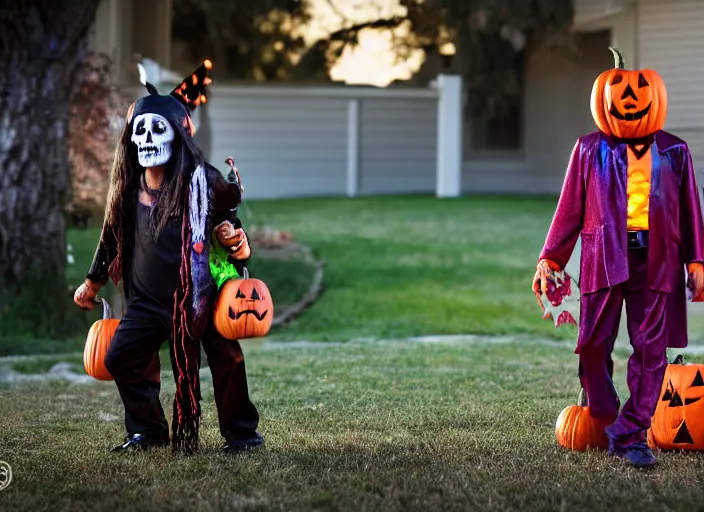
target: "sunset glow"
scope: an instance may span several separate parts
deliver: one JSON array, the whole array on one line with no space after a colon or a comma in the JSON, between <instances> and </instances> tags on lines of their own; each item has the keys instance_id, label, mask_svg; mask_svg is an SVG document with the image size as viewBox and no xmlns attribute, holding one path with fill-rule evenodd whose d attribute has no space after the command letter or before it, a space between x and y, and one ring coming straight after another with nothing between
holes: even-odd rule
<instances>
[{"instance_id":1,"label":"sunset glow","mask_svg":"<svg viewBox=\"0 0 704 512\"><path fill-rule=\"evenodd\" d=\"M421 50L412 51L408 56L400 58L394 48L393 41L394 33L396 37L404 36L409 30L408 26L402 25L393 31L366 29L359 32L359 44L353 48L348 46L330 72L331 78L350 84L367 84L382 87L398 79L409 79L422 65L425 53ZM305 39L312 42L342 28L374 19L386 18L405 14L405 8L400 6L398 0L310 0L312 18L306 28Z\"/></svg>"}]
</instances>

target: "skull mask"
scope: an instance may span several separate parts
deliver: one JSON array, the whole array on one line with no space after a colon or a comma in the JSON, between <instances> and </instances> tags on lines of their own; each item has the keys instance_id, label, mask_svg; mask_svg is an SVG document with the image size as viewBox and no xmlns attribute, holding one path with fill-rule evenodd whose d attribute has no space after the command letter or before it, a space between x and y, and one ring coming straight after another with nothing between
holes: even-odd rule
<instances>
[{"instance_id":1,"label":"skull mask","mask_svg":"<svg viewBox=\"0 0 704 512\"><path fill-rule=\"evenodd\" d=\"M172 152L172 146L175 134L174 129L166 118L158 114L145 113L137 116L134 120L131 141L138 147L138 160L140 165L145 168L158 166L166 163L170 159Z\"/></svg>"}]
</instances>

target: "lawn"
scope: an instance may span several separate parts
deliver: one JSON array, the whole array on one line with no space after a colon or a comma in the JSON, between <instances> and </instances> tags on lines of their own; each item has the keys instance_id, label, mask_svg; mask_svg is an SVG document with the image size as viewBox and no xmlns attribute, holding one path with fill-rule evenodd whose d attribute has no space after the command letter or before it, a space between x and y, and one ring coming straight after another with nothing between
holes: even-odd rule
<instances>
[{"instance_id":1,"label":"lawn","mask_svg":"<svg viewBox=\"0 0 704 512\"><path fill-rule=\"evenodd\" d=\"M12 318L4 321L10 325L10 334L4 334L0 325L0 356L15 354L59 354L82 350L86 335L92 323L101 317L101 307L91 312L83 312L73 306L72 299L73 290L82 282L91 263L99 235L99 229L69 230L68 238L74 260L67 268L67 279L71 292L66 294L66 320L72 325L69 334L56 338L37 337L13 330ZM253 277L261 278L267 283L276 301L276 309L282 311L301 297L308 289L315 270L311 264L294 252L285 259L278 255L275 259L263 257L274 251L264 250L252 257L248 269ZM113 284L109 283L99 294L112 300Z\"/></svg>"},{"instance_id":2,"label":"lawn","mask_svg":"<svg viewBox=\"0 0 704 512\"><path fill-rule=\"evenodd\" d=\"M313 248L318 257L326 261L323 299L285 327L271 330L272 339L288 340L341 341L358 338L396 338L429 334L530 334L558 339L574 338L575 330L569 327L557 331L541 318L539 308L530 290L536 261L555 205L555 198L465 197L454 200L440 200L426 196L403 196L348 199L293 199L269 201L249 201L240 209L243 224L269 225L292 232L297 240ZM290 302L304 293L312 274L312 268L298 261L284 262L261 259L253 247L252 275L264 279L269 285L276 305ZM83 318L76 335L57 340L45 340L4 337L0 341L0 354L64 352L80 349L88 326L99 316L71 310L72 319ZM81 282L93 256L98 235L95 229L69 231L69 238L75 263L67 268L67 278L72 288Z\"/></svg>"},{"instance_id":3,"label":"lawn","mask_svg":"<svg viewBox=\"0 0 704 512\"><path fill-rule=\"evenodd\" d=\"M277 339L344 340L356 338L387 338L434 334L476 333L481 334L531 334L556 338L574 337L573 329L557 331L541 319L540 310L531 292L535 264L554 210L555 198L465 197L452 201L423 196L361 198L352 200L338 199L258 201L245 208L244 223L269 224L292 231L298 239L314 248L319 257L327 261L324 298L288 327L272 333Z\"/></svg>"},{"instance_id":4,"label":"lawn","mask_svg":"<svg viewBox=\"0 0 704 512\"><path fill-rule=\"evenodd\" d=\"M555 197L466 197L443 201L425 195L347 199L295 199L246 202L240 210L244 225L269 225L292 232L297 240L313 248L317 256L326 262L324 283L325 289L322 299L287 325L271 330L270 339L286 340L343 341L360 338L398 338L431 334L477 334L496 335L525 334L554 339L575 339L576 329L568 326L557 330L543 318L530 288L536 261L555 207ZM264 259L254 246L250 271L269 285L278 309L304 294L314 270L302 261L283 261ZM99 314L75 313L85 319L77 336L59 340L0 339L0 354L65 352L81 348L83 333ZM93 255L98 234L96 230L71 230L68 235L76 262L68 267L67 278L73 286L81 281ZM691 317L691 339L704 342L704 314Z\"/></svg>"},{"instance_id":5,"label":"lawn","mask_svg":"<svg viewBox=\"0 0 704 512\"><path fill-rule=\"evenodd\" d=\"M273 331L267 339L243 341L251 395L261 414L260 429L268 441L265 449L234 459L216 454L220 442L209 371L203 368L202 452L192 457L175 457L166 450L120 457L105 452L123 437L121 402L112 382L41 381L57 362L66 363L80 375L82 340L26 340L22 345L0 341L7 353L74 352L70 355L0 359L0 372L28 382L0 385L0 458L14 467L12 486L0 493L0 510L271 510L600 510L691 510L704 501L704 458L699 454L660 454L660 464L654 471L638 472L608 458L604 452L572 453L555 446L554 423L561 409L577 399L575 328L556 329L542 318L530 288L536 260L554 209L555 198L466 197L450 201L419 197L251 201L242 208L244 225L271 225L290 231L326 262L325 291L321 299L291 323ZM252 262L252 273L268 282L277 304L293 300L304 289L310 269L262 258ZM96 232L70 232L76 264L70 268L68 280L80 280L93 252ZM625 369L629 350L620 344L615 354L616 381L625 402ZM164 370L162 398L168 417L174 391L171 372ZM476 334L454 340L404 339L437 334ZM694 316L689 327L696 345L701 340L702 316Z\"/></svg>"},{"instance_id":6,"label":"lawn","mask_svg":"<svg viewBox=\"0 0 704 512\"><path fill-rule=\"evenodd\" d=\"M431 334L480 334L493 335L526 334L543 338L576 340L576 328L568 326L556 330L552 324L543 320L531 286L537 260L555 209L556 197L508 197L474 196L443 200L425 196L339 199L255 201L243 208L244 223L268 224L292 231L298 239L314 248L318 256L327 262L324 298L288 326L272 332L272 338L341 341L357 338L398 338ZM690 316L690 340L704 343L704 304L692 308L694 315ZM571 266L578 269L579 255L575 254ZM620 334L625 335L625 321Z\"/></svg>"},{"instance_id":7,"label":"lawn","mask_svg":"<svg viewBox=\"0 0 704 512\"><path fill-rule=\"evenodd\" d=\"M608 458L604 452L571 453L555 446L553 424L561 408L576 399L575 359L570 342L529 342L485 343L481 340L454 343L372 342L290 344L252 341L244 343L252 398L261 411L260 429L268 441L265 449L235 459L216 454L219 438L209 374L204 370L202 452L191 458L172 456L168 450L120 456L105 452L123 436L120 401L112 383L31 383L3 389L0 398L0 458L13 466L13 483L0 494L0 510L315 510L606 510L695 510L704 500L704 456L663 453L660 466L649 472L636 471ZM174 390L170 372L164 372L162 402L168 412ZM619 349L616 360L618 382L623 383L627 353Z\"/></svg>"}]
</instances>

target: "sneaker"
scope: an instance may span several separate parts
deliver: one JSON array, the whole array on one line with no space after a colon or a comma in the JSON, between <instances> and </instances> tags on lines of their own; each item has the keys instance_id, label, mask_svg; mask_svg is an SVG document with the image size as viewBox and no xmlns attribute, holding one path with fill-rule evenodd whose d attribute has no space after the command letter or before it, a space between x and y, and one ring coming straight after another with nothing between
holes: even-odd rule
<instances>
[{"instance_id":1,"label":"sneaker","mask_svg":"<svg viewBox=\"0 0 704 512\"><path fill-rule=\"evenodd\" d=\"M627 446L624 453L623 458L632 466L638 468L648 468L653 466L658 462L652 451L644 440Z\"/></svg>"},{"instance_id":2,"label":"sneaker","mask_svg":"<svg viewBox=\"0 0 704 512\"><path fill-rule=\"evenodd\" d=\"M605 427L605 432L609 440L608 454L612 457L623 459L628 462L631 466L638 468L648 468L653 466L658 462L652 451L648 446L646 441L641 441L624 446L618 443L612 431L612 425Z\"/></svg>"}]
</instances>

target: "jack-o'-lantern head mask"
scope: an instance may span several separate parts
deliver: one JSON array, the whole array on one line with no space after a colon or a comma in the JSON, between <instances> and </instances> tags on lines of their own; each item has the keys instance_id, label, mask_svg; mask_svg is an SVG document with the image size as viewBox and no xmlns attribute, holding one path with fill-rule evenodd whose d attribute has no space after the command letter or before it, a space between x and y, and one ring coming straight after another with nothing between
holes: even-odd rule
<instances>
[{"instance_id":1,"label":"jack-o'-lantern head mask","mask_svg":"<svg viewBox=\"0 0 704 512\"><path fill-rule=\"evenodd\" d=\"M615 57L615 67L600 74L594 82L591 97L591 112L597 127L606 134L623 139L640 139L663 129L666 117L668 104L667 92L663 81L659 74L652 70L626 70L623 57L618 48L610 47Z\"/></svg>"}]
</instances>

